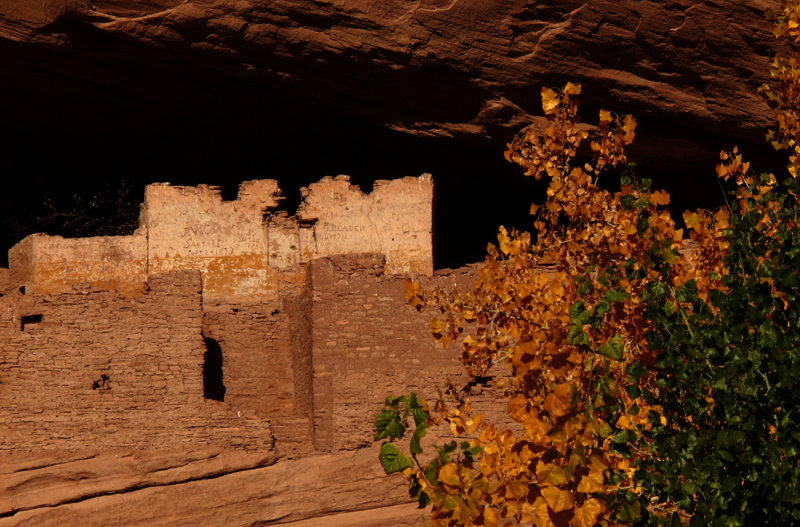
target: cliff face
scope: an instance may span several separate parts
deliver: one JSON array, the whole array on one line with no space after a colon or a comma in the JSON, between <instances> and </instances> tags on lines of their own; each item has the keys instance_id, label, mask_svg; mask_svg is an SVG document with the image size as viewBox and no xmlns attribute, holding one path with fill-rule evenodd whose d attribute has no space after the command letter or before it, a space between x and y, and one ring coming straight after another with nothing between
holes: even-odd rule
<instances>
[{"instance_id":1,"label":"cliff face","mask_svg":"<svg viewBox=\"0 0 800 527\"><path fill-rule=\"evenodd\" d=\"M745 135L770 123L767 107L753 91L767 78L768 58L775 50L763 11L773 3L766 0L703 2L578 1L398 0L383 1L239 0L2 0L0 36L17 41L80 48L82 35L111 36L145 47L201 54L210 67L235 71L326 102L344 105L348 110L391 127L422 135L493 138L530 120L529 112L538 112L538 88L543 84L557 84L567 79L585 82L591 89L585 100L590 104L612 101L638 114L654 115L679 127L689 125L710 133Z\"/></svg>"},{"instance_id":2,"label":"cliff face","mask_svg":"<svg viewBox=\"0 0 800 527\"><path fill-rule=\"evenodd\" d=\"M763 0L697 2L686 0L664 2L616 1L430 0L347 1L277 0L146 0L1 0L0 37L34 46L55 46L69 51L79 70L71 74L88 77L80 89L102 101L113 90L130 90L124 71L116 78L96 69L106 57L117 56L119 70L145 68L143 75L155 75L180 59L200 60L201 76L225 76L269 86L309 101L316 101L372 123L426 137L445 137L501 143L539 111L538 93L541 85L559 85L567 80L583 82L587 88L583 101L588 110L603 105L639 115L645 126L638 150L646 163L681 150L694 162L697 149L713 149L708 135L723 136L742 143L761 143L762 130L771 123L770 111L755 91L768 77L768 59L777 50L762 12L774 2ZM42 62L38 68L57 68Z\"/></svg>"}]
</instances>

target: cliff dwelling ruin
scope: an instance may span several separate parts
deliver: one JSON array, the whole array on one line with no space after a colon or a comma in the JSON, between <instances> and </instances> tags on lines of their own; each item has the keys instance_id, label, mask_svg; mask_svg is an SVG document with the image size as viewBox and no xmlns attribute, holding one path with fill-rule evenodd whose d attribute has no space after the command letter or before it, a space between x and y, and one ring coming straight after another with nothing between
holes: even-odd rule
<instances>
[{"instance_id":1,"label":"cliff dwelling ruin","mask_svg":"<svg viewBox=\"0 0 800 527\"><path fill-rule=\"evenodd\" d=\"M69 467L104 462L114 467L137 452L172 452L164 458L174 462L176 453L210 449L215 454L194 463L210 463L221 455L257 456L259 467L283 458L352 451L371 445L371 416L385 396L411 389L428 390L447 376L458 378L462 371L453 353L437 353L425 329L428 315L416 313L406 302L402 282L407 275L442 285L464 284L472 271L432 272L432 178L427 175L377 183L366 196L344 176L323 179L304 190L304 200L294 216L277 209L281 194L274 180L244 181L235 200L224 201L216 187L154 184L146 189L139 229L129 236L70 239L36 233L9 250L10 267L0 273L0 455L11 474L0 474L0 525L32 515L40 525L64 521L64 516L42 512L62 498L29 489L51 465L26 466L20 459L54 457ZM386 490L393 504L406 502L401 484L393 479ZM63 492L82 503L81 485L65 484ZM94 454L70 458L90 448Z\"/></svg>"},{"instance_id":2,"label":"cliff dwelling ruin","mask_svg":"<svg viewBox=\"0 0 800 527\"><path fill-rule=\"evenodd\" d=\"M268 418L289 419L280 431L272 427L280 448L332 448L347 437L336 437L337 420L349 404L336 394L336 368L389 361L401 348L380 346L380 337L366 347L354 343L369 325L385 325L378 333L392 333L402 299L387 289L402 274L432 275L432 180L430 175L376 183L373 192L366 196L344 176L326 178L304 190L305 199L294 217L277 209L281 193L273 179L242 182L237 199L225 202L216 187L189 187L155 184L146 188L139 229L129 236L68 239L40 234L30 236L11 248L1 302L4 345L0 357L0 420L8 424L0 437L0 451L34 450L50 447L73 448L86 443L147 448L185 442L193 444L216 443L255 449L273 446ZM342 280L347 294L362 297L363 322L342 314ZM355 375L358 367L348 367L348 375Z\"/></svg>"}]
</instances>

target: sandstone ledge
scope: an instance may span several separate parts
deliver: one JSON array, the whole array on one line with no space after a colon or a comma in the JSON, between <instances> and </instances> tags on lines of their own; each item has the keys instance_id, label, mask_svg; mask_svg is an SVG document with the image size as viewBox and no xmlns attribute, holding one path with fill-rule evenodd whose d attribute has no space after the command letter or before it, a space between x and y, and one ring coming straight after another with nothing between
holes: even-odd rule
<instances>
[{"instance_id":1,"label":"sandstone ledge","mask_svg":"<svg viewBox=\"0 0 800 527\"><path fill-rule=\"evenodd\" d=\"M39 456L39 462L26 467L24 459L5 456L3 462L2 486L0 494L0 526L59 526L63 525L100 526L224 526L267 525L365 527L384 525L408 526L420 524L420 512L409 501L402 477L387 478L380 468L375 447L361 450L276 461L275 457L222 451L206 451L189 454L174 452L107 452L100 454Z\"/></svg>"}]
</instances>

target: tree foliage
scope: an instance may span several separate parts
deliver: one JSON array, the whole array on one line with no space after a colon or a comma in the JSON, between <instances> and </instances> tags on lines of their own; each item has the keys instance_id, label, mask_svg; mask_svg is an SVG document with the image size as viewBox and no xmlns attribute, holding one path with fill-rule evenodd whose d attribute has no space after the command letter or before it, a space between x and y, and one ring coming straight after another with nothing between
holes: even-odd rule
<instances>
[{"instance_id":1,"label":"tree foliage","mask_svg":"<svg viewBox=\"0 0 800 527\"><path fill-rule=\"evenodd\" d=\"M28 235L40 232L68 237L107 236L130 234L137 228L140 210L138 193L142 190L131 181L121 178L112 183L108 183L93 191L76 192L68 195L46 194L38 206L29 210L23 215L11 215L4 218L3 223L17 242Z\"/></svg>"},{"instance_id":2,"label":"tree foliage","mask_svg":"<svg viewBox=\"0 0 800 527\"><path fill-rule=\"evenodd\" d=\"M415 396L388 400L376 423L376 440L385 439L380 459L387 472L403 472L421 506L432 503L432 525L498 525L579 526L645 523L749 525L770 515L772 524L800 524L800 435L793 427L798 409L792 398L800 372L800 313L798 307L800 243L797 171L800 164L800 129L797 106L800 75L796 58L775 57L772 85L761 89L778 112L778 128L767 136L776 148L789 151L789 176L781 182L772 174L754 175L736 148L722 154L716 173L731 194L724 209L686 213L679 229L666 207L670 196L634 174L623 149L635 138L635 119L600 110L597 126L590 129L578 125L576 99L582 87L569 83L561 90L542 89L542 107L548 122L544 130L526 129L508 146L507 159L520 165L528 176L548 179L546 202L532 207L534 234L499 229L498 244L488 246L486 261L471 291L423 291L419 284L406 281L407 297L417 309L434 309L433 336L440 344L461 343L460 359L471 376L484 376L494 364L503 363L511 373L507 412L520 426L520 433L501 429L472 411L468 397L451 384L431 408ZM431 426L447 422L453 434L470 440L439 447L432 461L421 463L420 439ZM792 0L772 15L777 36L800 39L798 1ZM409 415L416 422L408 456L393 443L405 435ZM601 183L612 177L620 178L620 191L605 191ZM578 150L587 143L593 159L577 162Z\"/></svg>"}]
</instances>

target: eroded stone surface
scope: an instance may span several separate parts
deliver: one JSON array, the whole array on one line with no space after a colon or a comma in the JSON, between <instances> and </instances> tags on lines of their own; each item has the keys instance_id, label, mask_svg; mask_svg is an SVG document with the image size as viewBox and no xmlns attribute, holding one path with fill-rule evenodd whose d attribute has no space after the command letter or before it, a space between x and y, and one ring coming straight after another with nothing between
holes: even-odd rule
<instances>
[{"instance_id":1,"label":"eroded stone surface","mask_svg":"<svg viewBox=\"0 0 800 527\"><path fill-rule=\"evenodd\" d=\"M201 302L199 271L177 271L149 277L143 294L133 297L91 288L49 295L13 291L0 298L0 442L0 525L219 525L232 526L297 524L363 527L419 525L421 513L408 500L402 477L384 477L371 438L371 419L386 396L414 390L431 396L444 377L458 383L465 380L455 352L439 350L425 330L430 314L416 312L405 300L402 276L385 273L385 256L361 253L312 259L302 287L290 296L266 302ZM475 407L485 415L502 418L506 407L493 382L475 396ZM474 278L475 266L426 278L427 286L465 286ZM444 437L433 429L424 444L435 439ZM220 362L211 360L216 349Z\"/></svg>"},{"instance_id":2,"label":"eroded stone surface","mask_svg":"<svg viewBox=\"0 0 800 527\"><path fill-rule=\"evenodd\" d=\"M14 293L0 297L0 423L0 453L57 450L73 451L88 447L100 449L128 448L166 449L234 446L249 451L273 451L273 441L268 418L237 410L222 401L204 397L206 381L204 377L206 347L202 338L203 314L199 272L179 272L164 276L150 276L146 293L130 299L114 291L89 290L51 295Z\"/></svg>"},{"instance_id":3,"label":"eroded stone surface","mask_svg":"<svg viewBox=\"0 0 800 527\"><path fill-rule=\"evenodd\" d=\"M250 79L268 83L399 130L421 135L502 141L539 111L539 90L542 85L562 85L566 80L584 82L583 101L592 108L601 105L654 121L637 142L639 161L685 156L708 141L708 133L761 144L762 130L772 122L771 112L755 90L769 76L769 58L778 49L762 12L775 3L767 0L704 2L690 1L538 1L388 0L383 2L328 0L192 0L184 2L173 0L0 0L0 38L78 48L84 35L122 36L147 50L151 46L179 54L188 51L204 58L211 76L215 68L237 71Z\"/></svg>"},{"instance_id":4,"label":"eroded stone surface","mask_svg":"<svg viewBox=\"0 0 800 527\"><path fill-rule=\"evenodd\" d=\"M219 189L202 185L197 187L181 187L164 184L149 185L146 190L142 216L143 226L148 231L148 272L159 273L174 270L200 270L203 276L204 297L209 299L223 297L276 297L280 286L277 273L267 265L266 235L263 223L264 213L278 204L279 189L274 179L242 183L239 200L223 201Z\"/></svg>"},{"instance_id":5,"label":"eroded stone surface","mask_svg":"<svg viewBox=\"0 0 800 527\"><path fill-rule=\"evenodd\" d=\"M129 236L109 236L69 239L58 236L49 236L42 234L31 235L9 250L10 271L9 283L17 287L25 286L28 293L43 294L90 287L118 291L128 295L140 294L147 277L147 236L143 230Z\"/></svg>"},{"instance_id":6,"label":"eroded stone surface","mask_svg":"<svg viewBox=\"0 0 800 527\"><path fill-rule=\"evenodd\" d=\"M430 276L433 271L433 263L431 254L432 240L433 189L431 176L427 174L417 178L405 178L391 181L379 180L374 183L373 191L368 195L363 194L358 188L350 184L347 177L326 178L302 191L304 200L298 211L298 219L314 223L315 250L308 252L310 258L341 254L372 253L383 254L386 258L386 272L392 274L419 273Z\"/></svg>"},{"instance_id":7,"label":"eroded stone surface","mask_svg":"<svg viewBox=\"0 0 800 527\"><path fill-rule=\"evenodd\" d=\"M38 465L28 466L6 457L2 468L15 468L12 473L0 472L0 511L17 510L13 516L0 515L0 526L59 526L72 525L86 527L173 526L326 525L341 527L405 526L420 525L420 512L409 503L402 476L387 478L377 462L377 449L371 448L354 452L320 455L297 460L276 461L265 456L206 451L188 453L172 452L120 452L101 454L39 456Z\"/></svg>"},{"instance_id":8,"label":"eroded stone surface","mask_svg":"<svg viewBox=\"0 0 800 527\"><path fill-rule=\"evenodd\" d=\"M306 189L296 218L274 210L282 197L275 180L255 180L242 183L236 200L224 201L218 188L204 185L193 187L154 184L147 187L138 231L130 236L68 239L40 234L29 236L9 251L9 287L23 287L32 294L54 294L87 287L114 290L127 295L141 294L148 276L176 271L200 271L204 301L260 301L277 300L282 292L299 286L305 279L305 263L314 258L358 252L374 252L386 255L386 272L392 274L414 272L430 276L433 271L432 248L432 223L433 183L429 174L418 177L376 182L372 193L366 196L345 177L325 178Z\"/></svg>"},{"instance_id":9,"label":"eroded stone surface","mask_svg":"<svg viewBox=\"0 0 800 527\"><path fill-rule=\"evenodd\" d=\"M415 311L405 300L402 276L386 273L385 256L361 253L313 259L300 290L280 299L261 302L201 302L200 271L177 271L148 277L144 293L131 297L90 288L50 295L15 290L0 298L0 429L0 525L217 525L234 526L284 524L347 526L414 525L420 522L419 512L410 505L402 478L383 477L371 439L371 419L386 396L411 390L432 394L442 378L463 379L463 370L454 353L437 350L425 329L429 315ZM474 268L427 277L428 285L464 285L473 278ZM487 415L502 416L505 405L488 386L474 404Z\"/></svg>"}]
</instances>

